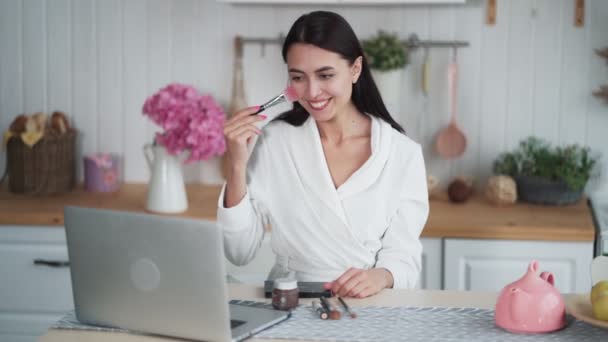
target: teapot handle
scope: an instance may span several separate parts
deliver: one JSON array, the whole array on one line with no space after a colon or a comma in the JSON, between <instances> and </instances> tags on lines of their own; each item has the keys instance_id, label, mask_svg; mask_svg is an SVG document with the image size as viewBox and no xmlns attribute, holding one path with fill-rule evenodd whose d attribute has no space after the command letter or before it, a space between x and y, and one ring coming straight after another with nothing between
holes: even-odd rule
<instances>
[{"instance_id":1,"label":"teapot handle","mask_svg":"<svg viewBox=\"0 0 608 342\"><path fill-rule=\"evenodd\" d=\"M554 277L552 273L548 272L542 272L540 275L541 278L546 281L553 286L554 286Z\"/></svg>"},{"instance_id":2,"label":"teapot handle","mask_svg":"<svg viewBox=\"0 0 608 342\"><path fill-rule=\"evenodd\" d=\"M151 144L145 144L143 147L143 152L150 170L152 170L153 163L154 159L153 150L153 145Z\"/></svg>"}]
</instances>

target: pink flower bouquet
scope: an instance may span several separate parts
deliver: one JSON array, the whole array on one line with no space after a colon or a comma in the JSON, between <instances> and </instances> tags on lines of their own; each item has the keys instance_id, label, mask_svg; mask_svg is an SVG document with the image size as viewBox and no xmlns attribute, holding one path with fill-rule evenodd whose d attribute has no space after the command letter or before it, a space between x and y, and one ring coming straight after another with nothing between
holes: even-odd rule
<instances>
[{"instance_id":1,"label":"pink flower bouquet","mask_svg":"<svg viewBox=\"0 0 608 342\"><path fill-rule=\"evenodd\" d=\"M161 89L146 100L143 106L143 114L151 118L153 122L163 128L163 132L156 133L155 140L159 145L164 146L169 154L176 155L186 151L191 152L185 163L209 159L214 156L223 154L226 148L223 133L223 127L226 116L223 110L210 95L202 95L192 86L175 83L172 83Z\"/></svg>"}]
</instances>

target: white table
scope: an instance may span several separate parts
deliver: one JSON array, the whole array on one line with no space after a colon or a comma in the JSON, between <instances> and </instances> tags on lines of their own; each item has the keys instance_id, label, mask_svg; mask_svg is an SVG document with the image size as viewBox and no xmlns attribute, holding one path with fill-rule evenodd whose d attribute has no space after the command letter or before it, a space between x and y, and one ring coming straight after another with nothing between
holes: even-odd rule
<instances>
[{"instance_id":1,"label":"white table","mask_svg":"<svg viewBox=\"0 0 608 342\"><path fill-rule=\"evenodd\" d=\"M455 291L423 290L385 290L376 295L365 299L349 299L348 302L352 307L372 305L383 306L423 306L430 307L434 306L447 307L471 307L493 309L498 293L492 293ZM169 338L154 336L133 335L125 333L112 333L81 331L51 329L39 341L44 342L104 342L110 340L114 342L144 342L177 341ZM237 284L229 284L230 299L242 299L269 302L268 299L263 298L263 291L261 287L255 287ZM269 340L253 338L247 341L256 341L260 342ZM309 303L311 299L303 299L300 303ZM566 298L572 295L565 295Z\"/></svg>"}]
</instances>

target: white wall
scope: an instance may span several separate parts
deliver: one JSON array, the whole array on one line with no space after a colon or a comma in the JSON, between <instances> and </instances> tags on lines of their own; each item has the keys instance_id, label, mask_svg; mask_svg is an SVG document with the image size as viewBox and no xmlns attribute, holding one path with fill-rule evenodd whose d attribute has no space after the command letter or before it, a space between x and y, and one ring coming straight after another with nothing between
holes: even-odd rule
<instances>
[{"instance_id":1,"label":"white wall","mask_svg":"<svg viewBox=\"0 0 608 342\"><path fill-rule=\"evenodd\" d=\"M80 153L117 152L125 156L125 176L128 181L147 182L148 172L141 150L142 145L150 141L155 128L140 112L145 97L169 82L176 81L194 84L226 104L229 100L232 72L232 39L237 34L252 37L276 37L281 32L286 33L291 23L301 14L319 7L295 5L289 6L230 5L213 1L192 0L0 0L0 128L4 131L17 114L60 109L68 112L81 133ZM446 95L446 66L450 59L450 50L431 50L431 88L427 107L420 91L422 52L415 52L403 76L401 112L395 115L412 137L424 145L428 170L446 184L451 177L462 174L475 176L479 182L490 174L492 161L500 152L514 147L521 138L533 134L557 143L576 143L588 145L608 158L608 107L591 95L592 90L608 82L608 65L593 53L592 49L608 46L608 1L587 0L585 27L579 28L573 26L574 1L568 0L499 0L497 26L485 26L484 1L470 0L467 5L439 6L321 6L345 15L361 39L371 36L378 28L397 32L405 39L412 31L424 39L470 41L471 47L459 51L460 68L458 120L468 139L468 150L459 160L449 161L438 158L432 150L435 134L448 122ZM250 104L258 104L284 87L286 77L279 46L266 46L264 56L260 47L251 45L245 48L245 82ZM187 176L190 181L220 182L217 161L188 167ZM4 169L5 156L0 154L0 170Z\"/></svg>"}]
</instances>

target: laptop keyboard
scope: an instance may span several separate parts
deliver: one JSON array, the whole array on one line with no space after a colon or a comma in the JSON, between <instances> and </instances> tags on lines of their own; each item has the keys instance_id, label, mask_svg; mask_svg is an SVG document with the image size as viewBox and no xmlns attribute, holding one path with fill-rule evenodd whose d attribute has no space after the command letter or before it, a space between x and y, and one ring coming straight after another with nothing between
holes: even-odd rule
<instances>
[{"instance_id":1,"label":"laptop keyboard","mask_svg":"<svg viewBox=\"0 0 608 342\"><path fill-rule=\"evenodd\" d=\"M260 302L245 300L234 300L234 299L229 301L229 304L234 305L240 305L244 306L260 308L273 309L272 305L269 303ZM246 321L235 320L231 319L230 324L231 322L231 329L233 329L237 327L246 323Z\"/></svg>"},{"instance_id":2,"label":"laptop keyboard","mask_svg":"<svg viewBox=\"0 0 608 342\"><path fill-rule=\"evenodd\" d=\"M232 320L231 318L230 323L230 328L233 329L246 323L245 321L237 320Z\"/></svg>"}]
</instances>

